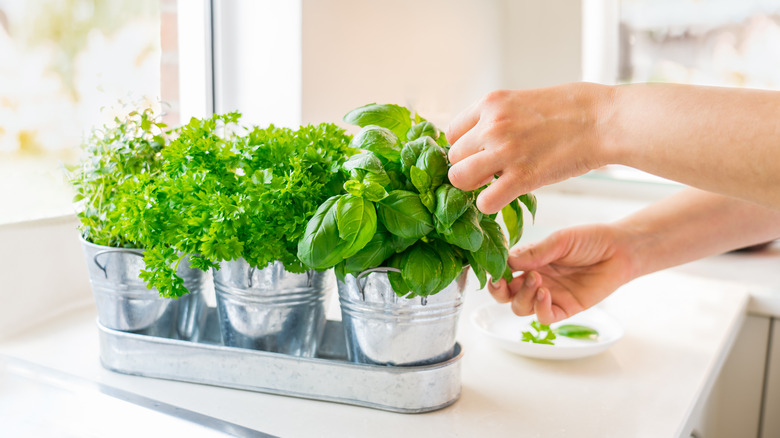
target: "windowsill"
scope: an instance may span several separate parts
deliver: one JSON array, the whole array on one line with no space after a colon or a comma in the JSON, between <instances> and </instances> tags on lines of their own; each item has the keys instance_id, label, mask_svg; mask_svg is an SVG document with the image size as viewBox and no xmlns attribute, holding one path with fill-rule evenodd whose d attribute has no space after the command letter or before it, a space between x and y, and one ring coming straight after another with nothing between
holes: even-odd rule
<instances>
[{"instance_id":1,"label":"windowsill","mask_svg":"<svg viewBox=\"0 0 780 438\"><path fill-rule=\"evenodd\" d=\"M555 192L569 194L594 196L635 201L653 202L673 194L685 187L681 184L648 174L641 174L637 171L633 171L629 174L623 168L617 167L608 171L592 171L584 175L545 187L538 191L543 192Z\"/></svg>"},{"instance_id":2,"label":"windowsill","mask_svg":"<svg viewBox=\"0 0 780 438\"><path fill-rule=\"evenodd\" d=\"M12 155L1 157L0 162L0 186L5 188L0 194L0 225L15 223L36 221L67 216L75 213L72 201L74 193L66 180L62 162L54 158L30 157Z\"/></svg>"}]
</instances>

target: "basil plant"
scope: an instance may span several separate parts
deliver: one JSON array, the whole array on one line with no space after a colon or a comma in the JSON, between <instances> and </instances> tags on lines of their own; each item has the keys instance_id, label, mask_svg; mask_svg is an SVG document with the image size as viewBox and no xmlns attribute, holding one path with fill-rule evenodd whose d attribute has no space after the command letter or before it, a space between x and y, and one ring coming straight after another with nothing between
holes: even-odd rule
<instances>
[{"instance_id":1,"label":"basil plant","mask_svg":"<svg viewBox=\"0 0 780 438\"><path fill-rule=\"evenodd\" d=\"M443 289L459 276L464 268L470 265L484 288L488 273L492 278L511 277L511 270L507 267L508 248L519 240L523 225L522 204L535 216L536 198L531 194L525 194L514 200L501 211L508 235L508 239L496 220L497 214L485 215L475 207L476 196L482 188L472 191L463 191L451 185L447 176L450 165L447 154L449 146L444 135L431 123L404 107L388 104L369 104L345 114L344 121L362 127L350 146L363 151L347 159L340 167L347 177L341 193L329 198L321 204L307 224L305 231L298 244L298 257L307 266L320 270L335 267L336 275L343 280L346 274L357 274L368 269L382 266L398 268L401 273L389 272L389 278L396 294L407 298L432 295Z\"/></svg>"}]
</instances>

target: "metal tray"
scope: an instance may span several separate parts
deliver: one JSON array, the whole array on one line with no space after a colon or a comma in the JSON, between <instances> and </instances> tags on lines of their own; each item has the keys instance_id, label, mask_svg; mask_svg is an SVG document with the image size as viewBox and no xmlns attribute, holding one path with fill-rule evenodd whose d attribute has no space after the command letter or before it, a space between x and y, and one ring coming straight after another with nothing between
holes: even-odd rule
<instances>
[{"instance_id":1,"label":"metal tray","mask_svg":"<svg viewBox=\"0 0 780 438\"><path fill-rule=\"evenodd\" d=\"M423 366L398 367L357 364L347 361L346 343L341 321L328 321L317 358L304 358L275 353L223 346L221 342L214 308L208 308L205 326L197 342L130 333L109 329L98 323L101 361L105 368L121 373L219 386L275 394L349 404L402 413L419 413L437 410L450 405L458 399L461 389L460 371L461 347L457 344L452 358L436 364Z\"/></svg>"}]
</instances>

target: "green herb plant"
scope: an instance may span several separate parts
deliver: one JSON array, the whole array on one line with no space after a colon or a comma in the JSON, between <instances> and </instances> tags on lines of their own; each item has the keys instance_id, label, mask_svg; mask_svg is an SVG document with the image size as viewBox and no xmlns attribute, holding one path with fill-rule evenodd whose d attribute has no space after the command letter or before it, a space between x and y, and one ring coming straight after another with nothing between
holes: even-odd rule
<instances>
[{"instance_id":1,"label":"green herb plant","mask_svg":"<svg viewBox=\"0 0 780 438\"><path fill-rule=\"evenodd\" d=\"M549 325L542 324L535 320L530 323L530 330L524 331L521 333L522 341L541 344L553 345L556 338L556 333L551 329Z\"/></svg>"},{"instance_id":2,"label":"green herb plant","mask_svg":"<svg viewBox=\"0 0 780 438\"><path fill-rule=\"evenodd\" d=\"M521 337L521 341L541 344L554 345L554 341L559 335L573 339L591 341L597 340L599 334L597 330L587 326L572 324L564 324L552 329L549 325L539 323L536 319L530 323L530 329L522 332Z\"/></svg>"},{"instance_id":3,"label":"green herb plant","mask_svg":"<svg viewBox=\"0 0 780 438\"><path fill-rule=\"evenodd\" d=\"M76 192L74 200L79 206L78 216L80 233L86 241L99 245L114 247L142 247L137 240L129 236L117 225L119 214L117 210L131 195L130 193L140 180L154 179L163 171L159 154L169 141L167 127L152 109L148 108L138 111L133 111L123 118L116 117L113 125L93 130L90 137L82 144L82 156L78 167L68 177Z\"/></svg>"},{"instance_id":4,"label":"green herb plant","mask_svg":"<svg viewBox=\"0 0 780 438\"><path fill-rule=\"evenodd\" d=\"M599 335L598 331L596 329L586 326L574 324L564 324L553 329L557 335L580 340L597 340Z\"/></svg>"},{"instance_id":5,"label":"green herb plant","mask_svg":"<svg viewBox=\"0 0 780 438\"><path fill-rule=\"evenodd\" d=\"M120 207L123 229L146 248L141 276L150 287L156 287L163 296L178 297L188 292L176 271L179 265L187 257L192 267L206 270L219 267L220 262L243 258L253 267L262 268L274 261L281 261L289 272L302 272L307 269L296 256L297 242L303 234L306 224L322 201L339 192L345 177L339 166L352 151L349 147L351 136L333 124L300 127L296 130L272 126L243 128L240 124L240 113L231 113L204 119L194 119L176 131L177 137L161 152L162 172L153 178L139 179L133 191L134 197Z\"/></svg>"},{"instance_id":6,"label":"green herb plant","mask_svg":"<svg viewBox=\"0 0 780 438\"><path fill-rule=\"evenodd\" d=\"M496 220L497 214L485 215L475 207L475 197L482 189L467 192L450 185L447 175L450 165L447 155L449 145L444 135L431 123L404 107L388 104L369 104L345 114L344 121L362 128L352 141L352 147L363 151L347 159L341 167L347 178L340 193L329 198L321 204L308 224L298 247L297 255L306 265L319 270L334 267L339 278L381 266L398 268L401 273L389 272L388 276L396 295L410 297L432 295L443 289L459 276L465 266L470 265L484 288L489 273L492 278L511 277L511 270L507 267L508 247L515 244L522 234L523 220L522 204L535 216L537 199L529 193L514 200L501 211L509 236L508 240Z\"/></svg>"}]
</instances>

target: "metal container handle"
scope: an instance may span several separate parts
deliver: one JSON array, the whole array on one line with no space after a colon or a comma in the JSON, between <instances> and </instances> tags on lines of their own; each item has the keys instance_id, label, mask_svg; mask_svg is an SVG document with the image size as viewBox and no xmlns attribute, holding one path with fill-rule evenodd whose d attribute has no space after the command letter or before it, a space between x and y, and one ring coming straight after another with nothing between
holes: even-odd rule
<instances>
[{"instance_id":1,"label":"metal container handle","mask_svg":"<svg viewBox=\"0 0 780 438\"><path fill-rule=\"evenodd\" d=\"M253 276L257 268L250 266L248 272L248 288L253 288ZM307 287L311 288L313 286L313 282L315 271L313 270L309 270L306 272L308 277L307 280Z\"/></svg>"},{"instance_id":2,"label":"metal container handle","mask_svg":"<svg viewBox=\"0 0 780 438\"><path fill-rule=\"evenodd\" d=\"M94 254L93 259L94 262L97 266L104 273L106 280L108 277L106 268L108 267L105 265L101 265L98 261L98 257L105 254L112 253L124 253L131 254L143 257L143 253L139 250L127 249L108 249L102 250Z\"/></svg>"},{"instance_id":3,"label":"metal container handle","mask_svg":"<svg viewBox=\"0 0 780 438\"><path fill-rule=\"evenodd\" d=\"M390 267L376 267L378 268L373 268L362 271L361 273L357 275L356 280L357 288L361 295L362 301L365 301L365 294L363 290L363 286L361 284L361 279L365 276L371 273L378 272L386 273L391 272L401 273L401 269Z\"/></svg>"},{"instance_id":4,"label":"metal container handle","mask_svg":"<svg viewBox=\"0 0 780 438\"><path fill-rule=\"evenodd\" d=\"M253 276L255 272L256 268L252 266L249 266L249 268L247 272L248 288L253 288Z\"/></svg>"}]
</instances>

